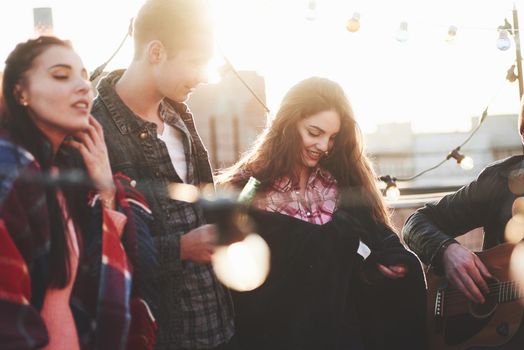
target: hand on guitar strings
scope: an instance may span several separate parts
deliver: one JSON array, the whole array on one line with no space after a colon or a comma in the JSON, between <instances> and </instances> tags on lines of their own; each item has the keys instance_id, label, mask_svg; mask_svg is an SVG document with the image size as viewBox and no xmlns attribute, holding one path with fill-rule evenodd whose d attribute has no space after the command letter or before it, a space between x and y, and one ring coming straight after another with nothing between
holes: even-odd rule
<instances>
[{"instance_id":1,"label":"hand on guitar strings","mask_svg":"<svg viewBox=\"0 0 524 350\"><path fill-rule=\"evenodd\" d=\"M470 300L476 303L484 304L485 300L484 295L489 294L489 289L485 278L493 278L478 256L461 245L457 243L452 243L444 251L442 257L442 262L447 280Z\"/></svg>"}]
</instances>

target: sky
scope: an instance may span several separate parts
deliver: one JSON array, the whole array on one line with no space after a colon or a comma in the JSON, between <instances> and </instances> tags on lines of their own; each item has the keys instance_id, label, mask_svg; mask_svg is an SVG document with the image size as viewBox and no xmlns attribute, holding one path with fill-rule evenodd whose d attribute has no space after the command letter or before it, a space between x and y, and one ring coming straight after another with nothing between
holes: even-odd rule
<instances>
[{"instance_id":1,"label":"sky","mask_svg":"<svg viewBox=\"0 0 524 350\"><path fill-rule=\"evenodd\" d=\"M497 28L506 18L512 23L513 0L315 0L316 12L309 11L309 0L209 0L214 9L217 46L238 70L253 70L265 77L269 110L275 112L282 97L293 84L312 75L324 76L339 82L348 94L362 129L370 133L380 123L411 122L416 132L464 131L469 128L471 117L478 116L488 104L490 113L517 113L519 109L518 85L505 81L506 70L515 62L515 44L505 52L496 48ZM113 53L125 34L130 20L144 0L28 0L8 1L0 1L0 58L4 59L15 44L34 35L32 12L33 7L53 7L54 33L62 38L70 39L89 70L93 70ZM132 58L132 41L128 39L122 50L107 68L125 68ZM349 33L344 26L354 12L360 13L360 31ZM409 39L401 43L395 39L401 20L408 23ZM457 36L451 44L445 41L449 25L457 26ZM520 23L524 28L524 0L516 2Z\"/></svg>"}]
</instances>

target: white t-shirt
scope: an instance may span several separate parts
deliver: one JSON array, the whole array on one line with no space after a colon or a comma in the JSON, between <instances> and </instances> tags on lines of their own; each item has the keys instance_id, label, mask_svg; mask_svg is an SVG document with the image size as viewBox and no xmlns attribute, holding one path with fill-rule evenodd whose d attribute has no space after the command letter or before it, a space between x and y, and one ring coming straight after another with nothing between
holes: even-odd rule
<instances>
[{"instance_id":1,"label":"white t-shirt","mask_svg":"<svg viewBox=\"0 0 524 350\"><path fill-rule=\"evenodd\" d=\"M184 149L183 138L184 136L181 131L165 123L164 124L163 132L161 135L159 132L158 136L166 145L171 161L174 167L176 172L180 178L184 183L187 183L187 162Z\"/></svg>"}]
</instances>

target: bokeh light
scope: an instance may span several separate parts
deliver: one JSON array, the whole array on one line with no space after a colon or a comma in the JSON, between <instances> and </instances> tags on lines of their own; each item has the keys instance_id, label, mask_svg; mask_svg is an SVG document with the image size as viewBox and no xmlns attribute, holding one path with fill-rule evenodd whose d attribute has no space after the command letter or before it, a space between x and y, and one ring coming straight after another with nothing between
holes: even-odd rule
<instances>
[{"instance_id":1,"label":"bokeh light","mask_svg":"<svg viewBox=\"0 0 524 350\"><path fill-rule=\"evenodd\" d=\"M215 252L212 257L212 264L217 277L223 284L232 289L239 291L250 291L260 286L265 280L269 272L270 264L270 251L266 242L257 234L251 233L242 241L234 243L228 246L220 246Z\"/></svg>"}]
</instances>

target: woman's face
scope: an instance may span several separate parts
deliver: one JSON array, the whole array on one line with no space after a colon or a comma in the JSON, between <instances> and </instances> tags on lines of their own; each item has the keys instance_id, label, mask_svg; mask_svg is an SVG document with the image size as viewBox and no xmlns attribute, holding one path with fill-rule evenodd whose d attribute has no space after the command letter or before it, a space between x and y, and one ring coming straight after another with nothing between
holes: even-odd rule
<instances>
[{"instance_id":1,"label":"woman's face","mask_svg":"<svg viewBox=\"0 0 524 350\"><path fill-rule=\"evenodd\" d=\"M35 58L32 66L24 75L23 82L17 86L19 102L26 107L31 118L38 128L52 140L62 138L74 132L86 129L88 125L88 121L93 97L87 73L79 56L71 48L56 45L48 48Z\"/></svg>"},{"instance_id":2,"label":"woman's face","mask_svg":"<svg viewBox=\"0 0 524 350\"><path fill-rule=\"evenodd\" d=\"M309 168L315 167L322 157L333 148L334 140L340 129L340 116L336 111L330 110L326 110L302 119L297 124L298 131L302 141L301 154L302 164L300 165Z\"/></svg>"}]
</instances>

